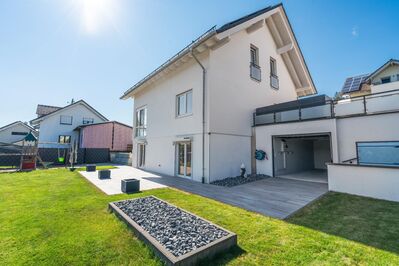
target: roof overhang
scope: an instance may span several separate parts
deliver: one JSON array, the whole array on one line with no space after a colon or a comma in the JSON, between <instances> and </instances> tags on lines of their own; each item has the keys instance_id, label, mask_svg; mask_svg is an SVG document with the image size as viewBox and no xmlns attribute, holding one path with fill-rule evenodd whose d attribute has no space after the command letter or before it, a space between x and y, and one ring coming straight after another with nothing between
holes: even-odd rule
<instances>
[{"instance_id":1,"label":"roof overhang","mask_svg":"<svg viewBox=\"0 0 399 266\"><path fill-rule=\"evenodd\" d=\"M214 27L209 30L155 70L125 92L120 98L125 99L131 98L138 92L192 59L193 54L198 55L210 49L212 50L217 49L230 41L230 36L245 29L248 34L255 31L266 24L270 31L276 45L276 52L281 55L293 82L298 97L306 96L318 93L317 92L301 51L289 21L282 4L278 4L258 11L242 18L227 24L216 30Z\"/></svg>"},{"instance_id":2,"label":"roof overhang","mask_svg":"<svg viewBox=\"0 0 399 266\"><path fill-rule=\"evenodd\" d=\"M0 128L0 131L4 131L5 130L13 127L14 126L20 125L24 127L28 130L33 132L36 133L36 130L30 126L26 124L21 121L18 121L14 122L5 126Z\"/></svg>"}]
</instances>

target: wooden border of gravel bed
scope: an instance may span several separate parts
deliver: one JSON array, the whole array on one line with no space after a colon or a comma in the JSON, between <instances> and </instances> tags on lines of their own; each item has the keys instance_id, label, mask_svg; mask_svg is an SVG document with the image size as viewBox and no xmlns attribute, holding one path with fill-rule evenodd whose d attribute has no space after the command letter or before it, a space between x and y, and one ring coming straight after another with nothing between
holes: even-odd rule
<instances>
[{"instance_id":1,"label":"wooden border of gravel bed","mask_svg":"<svg viewBox=\"0 0 399 266\"><path fill-rule=\"evenodd\" d=\"M197 265L202 259L209 259L220 253L228 250L237 244L237 235L201 217L160 199L154 196L150 196L173 207L180 209L180 210L196 217L228 233L227 235L213 241L208 244L177 257L165 248L158 240L153 237L118 207L115 204L119 202L123 202L127 200L118 201L109 203L109 210L122 220L124 222L132 229L136 236L150 246L157 256L161 258L168 265Z\"/></svg>"}]
</instances>

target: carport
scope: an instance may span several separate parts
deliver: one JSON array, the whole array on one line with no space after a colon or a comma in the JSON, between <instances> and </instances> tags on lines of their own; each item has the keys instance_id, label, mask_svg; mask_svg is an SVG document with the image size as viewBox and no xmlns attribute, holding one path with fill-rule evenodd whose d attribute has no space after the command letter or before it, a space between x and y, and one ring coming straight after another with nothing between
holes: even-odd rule
<instances>
[{"instance_id":1,"label":"carport","mask_svg":"<svg viewBox=\"0 0 399 266\"><path fill-rule=\"evenodd\" d=\"M276 177L322 183L327 183L327 167L325 163L332 162L331 143L331 139L330 134L306 134L304 135L289 135L273 136L273 175Z\"/></svg>"}]
</instances>

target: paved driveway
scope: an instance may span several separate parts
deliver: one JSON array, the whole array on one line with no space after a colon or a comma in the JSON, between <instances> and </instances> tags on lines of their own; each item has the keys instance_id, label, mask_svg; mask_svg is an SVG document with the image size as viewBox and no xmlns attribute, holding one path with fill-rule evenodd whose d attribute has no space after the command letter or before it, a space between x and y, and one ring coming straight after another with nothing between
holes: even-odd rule
<instances>
[{"instance_id":1,"label":"paved driveway","mask_svg":"<svg viewBox=\"0 0 399 266\"><path fill-rule=\"evenodd\" d=\"M242 208L276 218L282 219L286 218L316 199L328 191L327 184L302 181L279 178L270 178L241 185L230 188L196 182L187 179L151 173L127 166L121 166L120 168L111 170L112 179L114 179L112 187L112 194L121 193L120 188L120 180L124 178L137 178L141 179L141 186L142 190L163 187L173 187L191 193L196 194ZM94 184L104 191L108 190L108 184L101 180L96 179L94 172L92 177L88 177L84 172L80 172Z\"/></svg>"}]
</instances>

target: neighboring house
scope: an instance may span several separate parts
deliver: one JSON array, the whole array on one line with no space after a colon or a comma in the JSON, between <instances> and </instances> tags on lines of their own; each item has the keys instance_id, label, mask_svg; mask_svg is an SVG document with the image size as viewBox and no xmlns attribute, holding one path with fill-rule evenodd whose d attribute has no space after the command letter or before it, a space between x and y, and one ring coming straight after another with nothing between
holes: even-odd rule
<instances>
[{"instance_id":1,"label":"neighboring house","mask_svg":"<svg viewBox=\"0 0 399 266\"><path fill-rule=\"evenodd\" d=\"M84 101L81 100L61 108L57 107L43 108L43 105L38 105L37 111L38 117L30 121L31 125L39 129L39 147L64 147L75 141L79 141L79 133L75 130L78 126L109 121L104 116ZM46 111L43 112L44 108Z\"/></svg>"},{"instance_id":2,"label":"neighboring house","mask_svg":"<svg viewBox=\"0 0 399 266\"><path fill-rule=\"evenodd\" d=\"M162 173L184 177L207 183L230 176L238 176L243 162L249 171L255 171L255 163L251 159L255 150L255 138L253 126L253 112L257 107L295 100L299 97L315 94L316 90L283 6L281 4L263 9L227 24L217 29L212 28L123 94L122 99L133 98L135 111L134 122L135 131L133 145L133 166Z\"/></svg>"},{"instance_id":3,"label":"neighboring house","mask_svg":"<svg viewBox=\"0 0 399 266\"><path fill-rule=\"evenodd\" d=\"M371 93L385 92L387 91L399 89L399 60L393 59L389 59L386 63L370 74L365 74L353 77L350 77L346 79L341 91L341 95L349 95L350 97L354 97L367 95Z\"/></svg>"},{"instance_id":4,"label":"neighboring house","mask_svg":"<svg viewBox=\"0 0 399 266\"><path fill-rule=\"evenodd\" d=\"M132 140L133 128L122 123L115 121L110 121L106 122L101 122L101 123L81 125L74 130L79 131L80 139L80 148L107 148L111 151L126 152L132 150Z\"/></svg>"},{"instance_id":5,"label":"neighboring house","mask_svg":"<svg viewBox=\"0 0 399 266\"><path fill-rule=\"evenodd\" d=\"M0 142L5 143L16 143L24 139L28 134L32 132L32 133L35 137L38 134L36 130L27 124L20 121L17 121L5 126L4 126L0 128Z\"/></svg>"}]
</instances>

